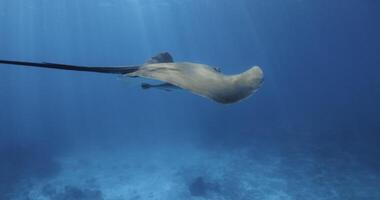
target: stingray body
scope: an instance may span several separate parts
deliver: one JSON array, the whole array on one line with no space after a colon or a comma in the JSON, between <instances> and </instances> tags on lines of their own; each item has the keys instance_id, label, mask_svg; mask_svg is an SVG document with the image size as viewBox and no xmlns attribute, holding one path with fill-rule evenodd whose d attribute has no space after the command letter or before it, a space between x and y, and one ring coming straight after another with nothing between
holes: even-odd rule
<instances>
[{"instance_id":1,"label":"stingray body","mask_svg":"<svg viewBox=\"0 0 380 200\"><path fill-rule=\"evenodd\" d=\"M161 53L152 58L143 65L123 67L95 67L68 65L52 63L38 63L14 61L0 60L0 63L5 64L21 65L28 66L58 69L104 73L121 74L127 77L140 77L157 80L165 83L158 85L142 84L143 89L154 88L169 90L166 88L179 88L187 90L193 93L213 100L222 104L234 103L246 98L255 92L261 85L263 81L263 72L259 67L255 66L242 73L234 75L224 75L217 69L207 65L187 62L174 62L169 53Z\"/></svg>"}]
</instances>

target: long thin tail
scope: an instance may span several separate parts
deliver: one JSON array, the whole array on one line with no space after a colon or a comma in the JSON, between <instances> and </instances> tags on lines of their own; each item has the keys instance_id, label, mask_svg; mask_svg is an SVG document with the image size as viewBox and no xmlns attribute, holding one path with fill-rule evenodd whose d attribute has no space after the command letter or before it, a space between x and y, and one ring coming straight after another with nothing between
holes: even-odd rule
<instances>
[{"instance_id":1,"label":"long thin tail","mask_svg":"<svg viewBox=\"0 0 380 200\"><path fill-rule=\"evenodd\" d=\"M107 73L116 74L126 74L134 72L138 70L139 66L118 67L97 67L81 66L71 65L52 63L48 63L44 62L40 63L30 62L16 61L4 60L0 60L0 64L6 64L17 65L28 66L44 68L58 69L65 70L81 71L88 72Z\"/></svg>"}]
</instances>

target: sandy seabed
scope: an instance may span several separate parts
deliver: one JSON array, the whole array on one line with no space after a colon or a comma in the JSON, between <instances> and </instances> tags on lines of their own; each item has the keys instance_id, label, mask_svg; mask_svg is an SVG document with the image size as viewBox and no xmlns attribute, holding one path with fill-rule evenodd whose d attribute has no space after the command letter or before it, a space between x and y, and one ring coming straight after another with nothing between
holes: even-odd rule
<instances>
[{"instance_id":1,"label":"sandy seabed","mask_svg":"<svg viewBox=\"0 0 380 200\"><path fill-rule=\"evenodd\" d=\"M363 166L349 155L343 153L339 156L331 157L324 159L314 158L306 153L280 154L282 153L247 148L224 151L205 149L184 145L174 148L150 148L144 151L139 148L120 151L89 151L85 153L69 155L60 158L61 172L56 176L42 180L27 180L14 195L15 200L142 200L192 199L197 200L207 199L214 200L288 200L308 199L329 200L380 199L380 175Z\"/></svg>"}]
</instances>

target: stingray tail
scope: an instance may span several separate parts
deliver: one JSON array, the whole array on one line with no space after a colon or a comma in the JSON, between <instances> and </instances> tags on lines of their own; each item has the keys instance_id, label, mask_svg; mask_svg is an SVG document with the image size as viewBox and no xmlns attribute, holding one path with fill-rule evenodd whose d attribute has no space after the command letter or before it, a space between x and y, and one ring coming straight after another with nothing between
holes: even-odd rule
<instances>
[{"instance_id":1,"label":"stingray tail","mask_svg":"<svg viewBox=\"0 0 380 200\"><path fill-rule=\"evenodd\" d=\"M89 72L103 73L120 74L128 74L137 71L139 68L139 66L116 67L97 67L83 66L71 65L52 63L40 62L42 63L30 62L16 61L4 60L0 60L0 64L4 64L17 65L34 67L45 68L55 69L66 70L78 71Z\"/></svg>"}]
</instances>

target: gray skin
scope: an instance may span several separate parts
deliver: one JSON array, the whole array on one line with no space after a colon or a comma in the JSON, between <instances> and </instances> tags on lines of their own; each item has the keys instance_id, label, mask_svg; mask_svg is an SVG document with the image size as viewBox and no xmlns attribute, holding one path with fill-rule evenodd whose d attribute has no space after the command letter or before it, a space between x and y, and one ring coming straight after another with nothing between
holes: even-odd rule
<instances>
[{"instance_id":1,"label":"gray skin","mask_svg":"<svg viewBox=\"0 0 380 200\"><path fill-rule=\"evenodd\" d=\"M134 72L126 74L127 77L140 77L162 81L192 92L197 95L211 99L219 103L228 104L238 102L248 97L260 88L263 81L263 72L257 65L242 73L234 75L225 75L215 70L214 68L207 65L187 62L179 62L177 63L147 63L141 66Z\"/></svg>"},{"instance_id":2,"label":"gray skin","mask_svg":"<svg viewBox=\"0 0 380 200\"><path fill-rule=\"evenodd\" d=\"M224 75L216 68L211 67L207 65L187 62L178 62L174 63L172 57L169 53L165 52L152 57L146 64L134 66L110 67L102 67L82 66L42 62L42 63L18 61L6 60L0 60L0 64L14 65L65 70L102 73L115 74L121 74L127 77L140 77L162 81L165 83L158 85L142 85L144 89L155 87L162 89L175 88L179 88L187 90L197 95L208 98L220 103L227 104L238 102L248 97L258 90L262 84L263 80L263 72L257 65L242 73L234 75Z\"/></svg>"}]
</instances>

